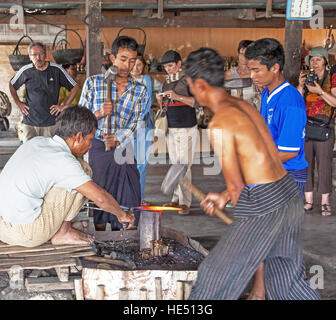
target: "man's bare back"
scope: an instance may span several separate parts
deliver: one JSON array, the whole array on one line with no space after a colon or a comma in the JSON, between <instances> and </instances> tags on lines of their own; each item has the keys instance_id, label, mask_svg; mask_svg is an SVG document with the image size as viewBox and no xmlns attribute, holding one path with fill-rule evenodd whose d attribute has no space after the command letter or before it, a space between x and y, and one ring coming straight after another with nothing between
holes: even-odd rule
<instances>
[{"instance_id":1,"label":"man's bare back","mask_svg":"<svg viewBox=\"0 0 336 320\"><path fill-rule=\"evenodd\" d=\"M283 166L267 126L257 110L248 103L242 100L227 95L224 91L214 93L216 99L211 99L211 104L218 104L216 105L207 105L216 112L215 113L209 125L211 132L215 139L212 143L215 151L221 162L223 172L226 182L228 191L235 189L242 189L245 185L254 184L262 184L274 182L284 177L287 173Z\"/></svg>"}]
</instances>

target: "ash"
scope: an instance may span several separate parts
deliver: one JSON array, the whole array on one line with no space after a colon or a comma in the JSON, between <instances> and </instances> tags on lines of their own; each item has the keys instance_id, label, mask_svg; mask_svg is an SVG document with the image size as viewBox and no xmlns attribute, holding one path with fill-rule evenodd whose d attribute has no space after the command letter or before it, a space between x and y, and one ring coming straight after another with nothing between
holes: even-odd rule
<instances>
[{"instance_id":1,"label":"ash","mask_svg":"<svg viewBox=\"0 0 336 320\"><path fill-rule=\"evenodd\" d=\"M113 259L117 259L131 261L136 264L136 269L140 270L144 269L161 270L196 270L204 258L204 256L199 252L193 249L186 247L174 240L166 238L162 238L163 244L169 246L169 250L167 256L155 257L148 259L144 259L139 249L139 241L130 239L119 241L106 241L104 245L100 243L96 245L97 255Z\"/></svg>"}]
</instances>

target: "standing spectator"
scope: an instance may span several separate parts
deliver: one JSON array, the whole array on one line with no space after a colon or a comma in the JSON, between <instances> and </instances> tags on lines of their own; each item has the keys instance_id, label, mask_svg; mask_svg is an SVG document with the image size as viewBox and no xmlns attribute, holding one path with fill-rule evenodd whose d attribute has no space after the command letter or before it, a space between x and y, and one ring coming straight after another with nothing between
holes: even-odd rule
<instances>
[{"instance_id":1,"label":"standing spectator","mask_svg":"<svg viewBox=\"0 0 336 320\"><path fill-rule=\"evenodd\" d=\"M81 95L81 91L83 83L80 80L78 76L77 65L75 64L63 64L62 66L63 68L71 77L73 79L78 83L79 88L71 104L72 105L78 105ZM64 105L70 93L65 87L61 87L60 90L58 105Z\"/></svg>"},{"instance_id":2,"label":"standing spectator","mask_svg":"<svg viewBox=\"0 0 336 320\"><path fill-rule=\"evenodd\" d=\"M172 50L168 50L162 57L161 62L167 74L166 80L163 85L163 95L168 102L164 102L164 106L167 110L168 129L169 133L168 142L168 150L172 163L188 164L188 169L184 178L191 182L191 167L195 150L198 134L197 122L195 108L198 104L190 92L188 86L185 75L181 68L182 66L182 60L180 54ZM174 191L171 202L165 205L171 206L180 207L182 208L177 212L182 215L189 214L192 197L191 192L178 185ZM159 103L162 104L162 96L158 94L156 96Z\"/></svg>"},{"instance_id":3,"label":"standing spectator","mask_svg":"<svg viewBox=\"0 0 336 320\"><path fill-rule=\"evenodd\" d=\"M307 179L307 163L305 159L304 149L305 135L306 115L304 102L298 90L287 82L284 77L282 72L285 60L284 50L282 46L277 40L270 38L264 38L256 41L247 48L245 54L254 84L265 88L262 93L261 102L261 114L270 130L272 137L277 148L279 157L283 163L286 170L291 174L299 188L303 198L304 192L304 186ZM264 299L265 293L263 282L263 264L256 273L254 281L254 286L250 295L250 299Z\"/></svg>"},{"instance_id":4,"label":"standing spectator","mask_svg":"<svg viewBox=\"0 0 336 320\"><path fill-rule=\"evenodd\" d=\"M299 79L298 89L304 97L306 106L307 116L312 117L328 122L331 112L331 106L336 106L336 74L330 75L328 63L328 51L322 47L314 47L305 59L306 64L313 70L318 77L318 81L314 81L314 85L305 83L307 74L301 72ZM321 216L329 216L332 214L329 197L332 190L332 165L333 149L335 140L334 127L334 120L329 124L332 128L330 138L326 141L315 141L308 139L305 144L305 148L306 158L308 162L308 177L305 189L305 212L312 211L313 205L314 174L315 160L317 164L318 178L317 192L322 194L321 205Z\"/></svg>"},{"instance_id":5,"label":"standing spectator","mask_svg":"<svg viewBox=\"0 0 336 320\"><path fill-rule=\"evenodd\" d=\"M141 202L139 175L133 156L133 150L129 151L132 147L131 138L144 117L149 98L146 87L133 79L130 75L136 61L138 45L134 39L126 36L120 36L114 40L110 57L112 64L118 68L118 72L112 84L112 102L107 102L107 84L104 80L104 74L93 75L87 78L84 84L79 105L90 109L98 119L98 127L89 152L89 163L93 171L93 181L109 192L121 205L129 207L139 206ZM94 218L95 230L100 231L106 230L106 223L111 223L111 230L120 230L122 226L115 217L104 211L94 211ZM112 134L107 135L107 116L111 116ZM126 158L121 159L125 153L132 154L130 161ZM110 151L106 152L104 147L111 147ZM134 223L137 224L138 218Z\"/></svg>"},{"instance_id":6,"label":"standing spectator","mask_svg":"<svg viewBox=\"0 0 336 320\"><path fill-rule=\"evenodd\" d=\"M251 78L251 72L247 65L247 60L244 55L247 47L254 41L248 40L243 40L239 42L238 49L238 67L232 67L224 73L224 79L227 80L245 78ZM242 94L241 98L250 103L260 111L260 93L258 88L254 83L250 87L242 88ZM230 92L231 96L238 97L238 90L233 88Z\"/></svg>"},{"instance_id":7,"label":"standing spectator","mask_svg":"<svg viewBox=\"0 0 336 320\"><path fill-rule=\"evenodd\" d=\"M136 81L146 86L149 98L146 108L144 112L145 115L140 127L139 127L134 136L134 152L135 158L137 162L137 167L140 175L141 197L141 205L150 205L150 203L144 199L148 161L150 154L152 144L154 137L154 127L153 118L151 114L152 110L151 109L153 92L155 88L154 84L158 83L160 87L155 90L158 91L162 88L162 84L155 79L152 80L148 74L144 74L147 66L145 60L143 56L138 56L135 64L131 72L131 74Z\"/></svg>"},{"instance_id":8,"label":"standing spectator","mask_svg":"<svg viewBox=\"0 0 336 320\"><path fill-rule=\"evenodd\" d=\"M55 124L55 118L62 110L69 106L77 93L78 87L76 83L62 67L54 63L46 61L46 49L45 45L39 42L34 42L29 45L28 50L29 56L32 63L22 67L12 79L9 84L9 88L12 96L15 102L23 115L22 137L22 141L25 142L36 136L45 136L49 137L53 135ZM62 86L68 89L70 93L63 106L58 105L59 91ZM17 90L25 83L26 103L21 102L17 94Z\"/></svg>"}]
</instances>

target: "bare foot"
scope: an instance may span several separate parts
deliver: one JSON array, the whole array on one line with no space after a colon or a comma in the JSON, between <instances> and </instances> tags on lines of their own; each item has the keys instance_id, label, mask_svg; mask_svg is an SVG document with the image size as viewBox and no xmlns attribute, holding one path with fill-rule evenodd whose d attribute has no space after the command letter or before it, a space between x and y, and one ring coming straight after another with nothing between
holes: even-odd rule
<instances>
[{"instance_id":1,"label":"bare foot","mask_svg":"<svg viewBox=\"0 0 336 320\"><path fill-rule=\"evenodd\" d=\"M75 222L72 223L72 228L73 228L77 230L81 231L85 233L87 232L88 222L89 221L84 220L83 221L79 221Z\"/></svg>"},{"instance_id":2,"label":"bare foot","mask_svg":"<svg viewBox=\"0 0 336 320\"><path fill-rule=\"evenodd\" d=\"M61 227L57 232L51 239L51 243L56 245L59 244L89 244L93 243L94 239L91 235L86 234L80 231L75 229L71 226L71 222L63 222L62 226Z\"/></svg>"}]
</instances>

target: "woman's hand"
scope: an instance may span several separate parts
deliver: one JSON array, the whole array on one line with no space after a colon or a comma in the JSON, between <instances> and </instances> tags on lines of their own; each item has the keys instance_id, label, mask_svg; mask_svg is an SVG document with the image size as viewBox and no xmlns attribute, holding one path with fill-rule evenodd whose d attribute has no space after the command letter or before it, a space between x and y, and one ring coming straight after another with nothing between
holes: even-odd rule
<instances>
[{"instance_id":1,"label":"woman's hand","mask_svg":"<svg viewBox=\"0 0 336 320\"><path fill-rule=\"evenodd\" d=\"M307 75L307 73L303 71L300 72L299 81L298 80L299 84L298 86L302 88L304 88L305 83Z\"/></svg>"},{"instance_id":2,"label":"woman's hand","mask_svg":"<svg viewBox=\"0 0 336 320\"><path fill-rule=\"evenodd\" d=\"M323 90L319 84L315 81L314 80L314 85L310 85L306 84L306 86L308 90L310 93L314 93L320 95L323 93Z\"/></svg>"},{"instance_id":3,"label":"woman's hand","mask_svg":"<svg viewBox=\"0 0 336 320\"><path fill-rule=\"evenodd\" d=\"M176 94L173 90L169 90L164 92L164 96L165 96L170 99L173 100L178 100L178 96Z\"/></svg>"}]
</instances>

